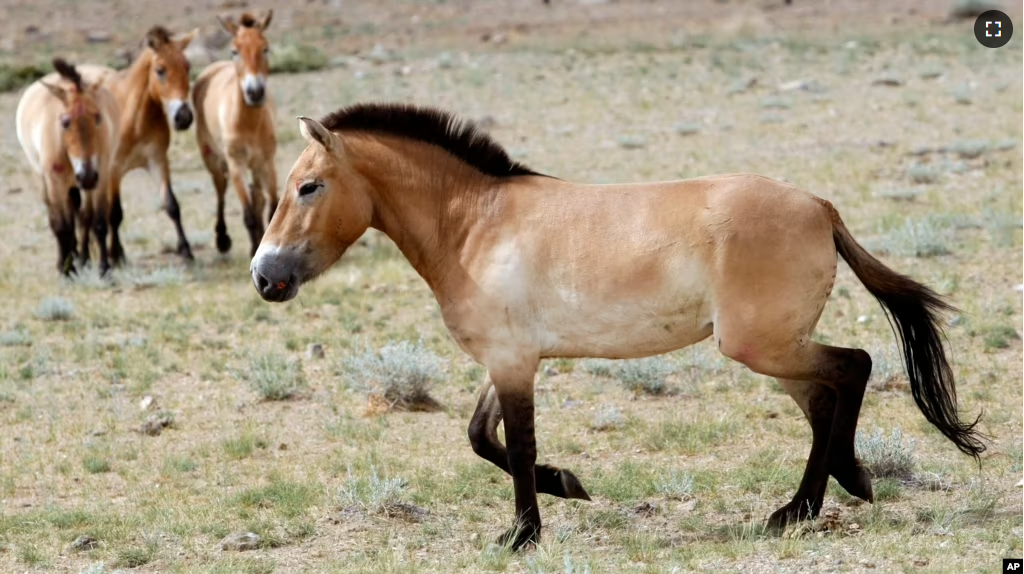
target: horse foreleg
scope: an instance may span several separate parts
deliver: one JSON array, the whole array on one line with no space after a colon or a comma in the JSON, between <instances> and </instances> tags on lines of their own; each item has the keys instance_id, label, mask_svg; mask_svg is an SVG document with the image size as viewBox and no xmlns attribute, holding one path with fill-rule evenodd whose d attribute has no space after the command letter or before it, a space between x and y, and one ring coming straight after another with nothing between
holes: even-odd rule
<instances>
[{"instance_id":1,"label":"horse foreleg","mask_svg":"<svg viewBox=\"0 0 1024 574\"><path fill-rule=\"evenodd\" d=\"M93 216L92 223L93 232L95 235L99 250L99 272L101 276L106 275L110 268L110 263L106 241L108 228L108 198L105 191L102 188L90 193L89 202ZM88 243L83 245L83 250L88 250Z\"/></svg>"},{"instance_id":2,"label":"horse foreleg","mask_svg":"<svg viewBox=\"0 0 1024 574\"><path fill-rule=\"evenodd\" d=\"M215 228L217 249L221 253L227 253L231 248L232 242L227 230L225 219L225 196L228 183L226 174L227 170L226 164L222 160L212 159L207 164L208 169L212 177L216 193L217 201L217 219Z\"/></svg>"},{"instance_id":3,"label":"horse foreleg","mask_svg":"<svg viewBox=\"0 0 1024 574\"><path fill-rule=\"evenodd\" d=\"M272 220L278 204L277 180L273 157L270 157L254 169L255 178L261 187L267 195L267 221L268 227Z\"/></svg>"},{"instance_id":4,"label":"horse foreleg","mask_svg":"<svg viewBox=\"0 0 1024 574\"><path fill-rule=\"evenodd\" d=\"M227 161L228 165L228 176L232 186L235 190L242 206L244 222L249 234L251 243L251 251L250 256L254 255L264 232L262 221L257 211L245 182L245 164L235 159L229 157Z\"/></svg>"},{"instance_id":5,"label":"horse foreleg","mask_svg":"<svg viewBox=\"0 0 1024 574\"><path fill-rule=\"evenodd\" d=\"M80 237L79 241L78 256L79 265L84 268L88 265L90 258L90 251L89 242L94 220L98 217L94 211L94 207L92 199L99 190L95 190L85 193L84 201L78 212L78 220Z\"/></svg>"},{"instance_id":6,"label":"horse foreleg","mask_svg":"<svg viewBox=\"0 0 1024 574\"><path fill-rule=\"evenodd\" d=\"M536 366L535 361L531 367L516 366L506 369L491 369L490 373L505 422L507 446L507 464L513 480L515 496L516 524L498 539L499 544L517 549L540 540L541 521L537 499L537 486L534 469L537 456L535 434L533 382Z\"/></svg>"},{"instance_id":7,"label":"horse foreleg","mask_svg":"<svg viewBox=\"0 0 1024 574\"><path fill-rule=\"evenodd\" d=\"M150 171L155 172L160 181L163 204L168 216L173 222L178 237L177 254L187 260L194 259L189 243L185 235L181 221L180 207L172 188L170 180L169 163L166 155L160 157L156 157L151 160Z\"/></svg>"},{"instance_id":8,"label":"horse foreleg","mask_svg":"<svg viewBox=\"0 0 1024 574\"><path fill-rule=\"evenodd\" d=\"M470 442L475 453L510 474L507 450L497 437L497 427L501 420L501 410L493 384L489 380L480 390L478 404L470 423L468 431ZM591 501L591 499L575 475L571 471L544 464L534 467L537 492L568 499L573 498Z\"/></svg>"},{"instance_id":9,"label":"horse foreleg","mask_svg":"<svg viewBox=\"0 0 1024 574\"><path fill-rule=\"evenodd\" d=\"M119 266L125 263L125 256L119 233L120 226L123 220L123 212L120 197L120 177L116 176L111 180L108 200L110 241L110 257L114 266Z\"/></svg>"}]
</instances>

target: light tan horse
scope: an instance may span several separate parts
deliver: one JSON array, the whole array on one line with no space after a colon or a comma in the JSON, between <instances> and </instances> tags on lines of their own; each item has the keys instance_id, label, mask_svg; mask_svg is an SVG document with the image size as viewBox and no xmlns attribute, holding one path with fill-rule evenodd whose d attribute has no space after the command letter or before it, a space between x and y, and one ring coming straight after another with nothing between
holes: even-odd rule
<instances>
[{"instance_id":1,"label":"light tan horse","mask_svg":"<svg viewBox=\"0 0 1024 574\"><path fill-rule=\"evenodd\" d=\"M264 193L269 195L268 223L272 217L277 204L276 173L275 165L276 139L274 128L274 106L266 86L269 69L268 58L269 46L263 34L271 22L272 11L268 11L259 19L245 12L237 24L231 19L220 19L221 24L233 37L232 46L233 62L216 62L207 67L196 81L193 92L196 115L196 137L205 164L213 179L217 195L217 247L221 253L227 252L231 246L224 219L224 197L229 180L239 198L251 242L250 255L254 254L263 234ZM247 189L245 178L247 171L252 173L252 187Z\"/></svg>"},{"instance_id":2,"label":"light tan horse","mask_svg":"<svg viewBox=\"0 0 1024 574\"><path fill-rule=\"evenodd\" d=\"M57 74L50 74L34 83L24 93L16 110L16 128L18 138L33 170L41 176L50 225L58 243L58 269L66 274L74 272L75 234L76 214L81 221L80 257L83 265L89 261L89 234L93 231L99 244L99 269L102 275L109 269L106 241L107 227L107 195L112 176L112 160L116 152L119 116L116 101L108 91L96 84L85 84L76 68L58 57L52 61ZM82 202L81 192L85 193L84 208L80 209Z\"/></svg>"},{"instance_id":3,"label":"light tan horse","mask_svg":"<svg viewBox=\"0 0 1024 574\"><path fill-rule=\"evenodd\" d=\"M552 357L639 358L678 349L711 336L720 352L759 373L775 377L806 414L813 436L805 474L793 498L769 517L774 528L818 514L830 474L853 496L872 501L871 476L853 454L856 425L872 362L864 350L823 345L811 337L834 283L838 253L891 316L903 349L913 397L926 418L963 451L976 458L985 448L974 422L959 421L953 376L943 350L939 313L952 308L930 289L885 267L854 240L831 203L794 187L756 175L728 175L650 184L584 185L539 175L513 161L487 136L445 112L403 106L369 104L342 109L319 122L301 117L300 130L309 143L289 173L280 204L251 265L252 280L264 300L285 301L295 297L301 286L327 269L371 226L389 235L434 293L447 328L460 347L487 368L491 382L483 388L468 433L474 451L513 476L518 524L500 539L517 547L538 540L541 524L535 493L586 499L590 498L572 472L535 463L534 379L539 360ZM494 431L503 417L508 450Z\"/></svg>"},{"instance_id":4,"label":"light tan horse","mask_svg":"<svg viewBox=\"0 0 1024 574\"><path fill-rule=\"evenodd\" d=\"M170 116L176 130L185 130L191 125L193 118L189 97L189 63L183 51L198 33L197 29L179 39L173 39L168 29L156 25L146 33L144 49L129 68L123 71L97 66L81 66L80 70L89 82L99 82L115 96L121 111L121 117L118 152L114 163L117 171L111 183L110 204L111 256L116 264L124 262L124 253L119 234L119 227L123 220L121 200L121 181L126 173L138 168L144 168L159 181L164 208L174 224L178 237L177 253L189 261L193 258L190 246L182 228L179 205L171 186L169 161L167 155L171 136L168 121Z\"/></svg>"}]
</instances>

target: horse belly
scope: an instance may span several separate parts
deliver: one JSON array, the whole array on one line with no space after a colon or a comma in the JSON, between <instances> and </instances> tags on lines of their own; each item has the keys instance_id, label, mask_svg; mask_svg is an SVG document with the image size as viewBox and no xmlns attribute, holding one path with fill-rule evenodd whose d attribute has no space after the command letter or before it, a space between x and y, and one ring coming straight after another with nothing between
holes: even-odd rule
<instances>
[{"instance_id":1,"label":"horse belly","mask_svg":"<svg viewBox=\"0 0 1024 574\"><path fill-rule=\"evenodd\" d=\"M712 333L713 310L709 288L699 267L691 263L673 265L658 281L628 285L624 288L602 289L600 283L559 288L554 299L557 304L547 307L539 334L542 344L542 356L573 357L635 358L668 352L698 342Z\"/></svg>"}]
</instances>

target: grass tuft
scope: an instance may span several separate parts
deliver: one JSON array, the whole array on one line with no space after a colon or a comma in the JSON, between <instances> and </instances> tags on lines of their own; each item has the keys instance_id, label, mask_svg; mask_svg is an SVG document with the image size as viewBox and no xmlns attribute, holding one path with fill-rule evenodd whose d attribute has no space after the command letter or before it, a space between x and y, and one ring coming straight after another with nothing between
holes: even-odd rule
<instances>
[{"instance_id":1,"label":"grass tuft","mask_svg":"<svg viewBox=\"0 0 1024 574\"><path fill-rule=\"evenodd\" d=\"M671 362L662 357L647 357L649 358L622 361L615 363L611 368L611 375L618 380L624 388L637 394L643 394L655 396L665 394L668 388L666 378L676 370Z\"/></svg>"},{"instance_id":2,"label":"grass tuft","mask_svg":"<svg viewBox=\"0 0 1024 574\"><path fill-rule=\"evenodd\" d=\"M298 361L290 361L276 354L270 353L264 355L251 357L248 371L242 374L253 389L263 400L274 401L286 400L295 397L307 387L301 365Z\"/></svg>"},{"instance_id":3,"label":"grass tuft","mask_svg":"<svg viewBox=\"0 0 1024 574\"><path fill-rule=\"evenodd\" d=\"M437 410L440 406L429 394L430 388L442 375L442 361L437 355L425 347L422 342L416 343L402 341L397 343L390 343L375 351L367 345L342 361L341 370L351 388L368 394L371 398L378 397L386 401L388 409L419 411Z\"/></svg>"},{"instance_id":4,"label":"grass tuft","mask_svg":"<svg viewBox=\"0 0 1024 574\"><path fill-rule=\"evenodd\" d=\"M32 343L32 339L27 330L20 328L0 333L0 347L25 346L30 346Z\"/></svg>"},{"instance_id":5,"label":"grass tuft","mask_svg":"<svg viewBox=\"0 0 1024 574\"><path fill-rule=\"evenodd\" d=\"M272 73L299 73L319 70L328 66L329 60L327 56L317 48L310 45L295 43L282 43L274 46L270 58L270 69Z\"/></svg>"},{"instance_id":6,"label":"grass tuft","mask_svg":"<svg viewBox=\"0 0 1024 574\"><path fill-rule=\"evenodd\" d=\"M918 220L906 218L903 225L892 229L872 241L866 241L865 244L869 249L878 253L907 257L927 258L952 253L949 245L952 241L952 234L947 223L939 217L930 217Z\"/></svg>"},{"instance_id":7,"label":"grass tuft","mask_svg":"<svg viewBox=\"0 0 1024 574\"><path fill-rule=\"evenodd\" d=\"M656 480L655 485L658 493L671 499L684 500L691 497L694 489L694 479L692 475L672 469L668 473L663 475Z\"/></svg>"},{"instance_id":8,"label":"grass tuft","mask_svg":"<svg viewBox=\"0 0 1024 574\"><path fill-rule=\"evenodd\" d=\"M403 513L409 505L404 502L402 495L408 483L405 479L398 477L391 478L380 476L375 467L371 467L371 474L369 478L354 477L349 468L347 481L339 490L338 498L340 506L344 509L356 509L368 514L375 514L388 515L396 513Z\"/></svg>"},{"instance_id":9,"label":"grass tuft","mask_svg":"<svg viewBox=\"0 0 1024 574\"><path fill-rule=\"evenodd\" d=\"M913 478L916 465L914 450L915 446L913 439L909 438L904 442L902 428L894 427L888 437L884 436L883 431L877 427L872 434L866 436L862 433L858 432L855 443L856 451L861 460L868 468L876 478L892 478L902 481L909 481Z\"/></svg>"},{"instance_id":10,"label":"grass tuft","mask_svg":"<svg viewBox=\"0 0 1024 574\"><path fill-rule=\"evenodd\" d=\"M593 430L600 431L608 431L618 429L622 427L626 424L626 418L616 406L612 405L601 405L595 414L590 426Z\"/></svg>"},{"instance_id":11,"label":"grass tuft","mask_svg":"<svg viewBox=\"0 0 1024 574\"><path fill-rule=\"evenodd\" d=\"M72 302L62 297L46 297L41 302L35 313L36 317L44 321L65 321L70 319L74 312L74 306Z\"/></svg>"}]
</instances>

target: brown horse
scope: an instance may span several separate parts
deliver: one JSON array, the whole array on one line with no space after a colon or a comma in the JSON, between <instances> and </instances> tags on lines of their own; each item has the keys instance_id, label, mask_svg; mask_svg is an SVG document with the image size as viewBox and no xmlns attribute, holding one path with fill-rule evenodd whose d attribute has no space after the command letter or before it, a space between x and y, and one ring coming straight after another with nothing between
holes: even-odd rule
<instances>
[{"instance_id":1,"label":"brown horse","mask_svg":"<svg viewBox=\"0 0 1024 574\"><path fill-rule=\"evenodd\" d=\"M300 130L309 143L290 171L280 205L251 264L251 277L260 295L269 302L293 299L301 286L329 268L369 226L388 234L433 291L452 337L462 349L487 368L491 382L483 388L468 433L474 451L513 476L517 525L500 539L517 547L538 540L541 524L535 493L586 499L590 498L572 472L535 463L534 379L539 360L552 357L632 358L673 351L712 336L720 352L758 373L776 377L807 417L814 434L804 476L792 500L770 515L773 528L818 514L830 474L852 495L872 502L871 476L854 455L855 429L872 362L865 350L821 345L811 337L834 283L838 253L891 316L903 348L913 396L924 416L965 453L977 457L985 448L975 424L959 421L953 376L942 343L939 313L952 308L930 289L885 267L854 240L831 203L791 186L756 175L728 175L649 184L584 185L542 176L515 162L483 133L445 112L398 105L367 105L345 108L318 121L301 117ZM494 429L504 417L507 448L499 443Z\"/></svg>"},{"instance_id":2,"label":"brown horse","mask_svg":"<svg viewBox=\"0 0 1024 574\"><path fill-rule=\"evenodd\" d=\"M154 26L146 35L144 49L129 68L120 72L101 66L80 66L81 71L89 82L99 82L114 95L120 107L121 119L118 151L114 162L116 173L111 183L110 200L111 256L116 264L124 262L124 253L119 234L119 228L123 218L120 194L121 181L125 174L137 168L144 168L159 180L164 207L175 226L178 237L177 253L188 260L194 258L181 224L179 205L171 187L169 164L167 153L170 143L169 115L176 130L185 130L192 124L193 115L189 101L189 63L183 51L197 34L197 29L179 39L174 39L164 27Z\"/></svg>"},{"instance_id":3,"label":"brown horse","mask_svg":"<svg viewBox=\"0 0 1024 574\"><path fill-rule=\"evenodd\" d=\"M277 204L275 157L276 149L273 102L266 88L269 71L268 57L269 47L263 33L270 23L273 12L269 10L259 19L245 12L237 24L231 19L220 19L221 24L233 37L232 46L233 62L216 62L205 69L195 83L193 96L196 113L196 137L205 164L213 179L217 195L217 247L220 252L227 252L231 246L224 219L224 198L229 179L242 203L244 220L251 239L250 256L254 254L263 234L264 192L271 198L266 221L271 219ZM247 171L252 173L253 185L248 190L244 178Z\"/></svg>"},{"instance_id":4,"label":"brown horse","mask_svg":"<svg viewBox=\"0 0 1024 574\"><path fill-rule=\"evenodd\" d=\"M47 205L50 225L58 243L58 269L67 275L75 271L72 257L75 252L75 225L76 213L81 222L80 258L83 265L89 261L89 233L93 231L99 244L101 275L109 269L106 245L107 223L107 191L112 179L112 160L116 151L119 117L116 101L107 90L96 84L85 84L77 69L59 57L52 61L57 73L48 75L31 85L22 96L16 112L17 136L32 167L42 178L44 200ZM85 192L84 209L80 209L82 201L81 192Z\"/></svg>"}]
</instances>

